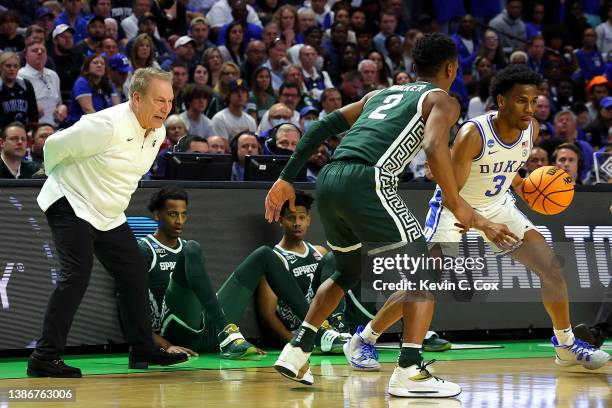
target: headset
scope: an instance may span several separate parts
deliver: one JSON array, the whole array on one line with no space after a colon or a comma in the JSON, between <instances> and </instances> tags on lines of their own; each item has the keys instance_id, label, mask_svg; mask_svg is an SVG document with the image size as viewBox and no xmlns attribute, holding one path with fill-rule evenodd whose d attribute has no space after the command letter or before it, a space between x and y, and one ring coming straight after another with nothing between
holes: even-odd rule
<instances>
[{"instance_id":1,"label":"headset","mask_svg":"<svg viewBox=\"0 0 612 408\"><path fill-rule=\"evenodd\" d=\"M269 155L290 155L294 152L276 146L276 141L277 133L280 127L287 125L291 126L298 132L300 140L302 138L303 134L302 130L297 126L291 122L287 122L275 126L265 133L260 136L264 139L263 144L263 150L264 154Z\"/></svg>"},{"instance_id":2,"label":"headset","mask_svg":"<svg viewBox=\"0 0 612 408\"><path fill-rule=\"evenodd\" d=\"M261 139L258 135L252 132L248 131L242 131L237 134L231 139L229 144L230 146L230 150L233 160L234 161L238 161L237 151L238 149L238 140L240 136L245 135L250 135L255 137L259 144L262 151L264 150Z\"/></svg>"}]
</instances>

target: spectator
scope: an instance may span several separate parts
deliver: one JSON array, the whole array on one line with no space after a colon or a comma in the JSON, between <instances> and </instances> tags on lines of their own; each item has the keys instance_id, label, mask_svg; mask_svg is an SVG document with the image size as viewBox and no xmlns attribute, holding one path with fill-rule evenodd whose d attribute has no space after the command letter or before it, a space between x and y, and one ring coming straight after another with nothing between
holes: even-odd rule
<instances>
[{"instance_id":1,"label":"spectator","mask_svg":"<svg viewBox=\"0 0 612 408\"><path fill-rule=\"evenodd\" d=\"M322 48L324 49L326 61L325 69L329 74L333 82L335 77L339 79L341 74L343 73L342 68L344 49L347 43L348 29L345 24L336 22L332 25L331 32L331 39L324 41Z\"/></svg>"},{"instance_id":2,"label":"spectator","mask_svg":"<svg viewBox=\"0 0 612 408\"><path fill-rule=\"evenodd\" d=\"M183 101L182 90L187 83L189 79L189 75L187 66L183 63L179 62L173 62L170 67L170 71L172 74L172 83L174 95L173 106L172 112L175 113L181 112L185 110Z\"/></svg>"},{"instance_id":3,"label":"spectator","mask_svg":"<svg viewBox=\"0 0 612 408\"><path fill-rule=\"evenodd\" d=\"M155 47L152 38L147 34L142 33L138 35L134 40L131 48L130 59L131 66L134 71L140 68L152 67L155 68L161 68L155 58Z\"/></svg>"},{"instance_id":4,"label":"spectator","mask_svg":"<svg viewBox=\"0 0 612 408\"><path fill-rule=\"evenodd\" d=\"M342 100L344 105L356 102L360 99L363 91L363 80L360 73L356 71L350 71L342 75L342 81L340 89L342 96Z\"/></svg>"},{"instance_id":5,"label":"spectator","mask_svg":"<svg viewBox=\"0 0 612 408\"><path fill-rule=\"evenodd\" d=\"M81 13L82 9L82 0L63 0L64 10L55 20L55 25L56 27L61 24L65 24L71 27L75 30L74 39L75 43L78 43L86 38L87 34L87 22Z\"/></svg>"},{"instance_id":6,"label":"spectator","mask_svg":"<svg viewBox=\"0 0 612 408\"><path fill-rule=\"evenodd\" d=\"M318 175L320 171L329 161L330 157L330 153L328 148L325 144L321 144L317 149L317 150L309 159L307 163L307 171L306 178L308 182L316 182Z\"/></svg>"},{"instance_id":7,"label":"spectator","mask_svg":"<svg viewBox=\"0 0 612 408\"><path fill-rule=\"evenodd\" d=\"M376 82L376 64L371 60L365 59L360 62L358 66L358 70L361 75L363 79L363 83L364 93L367 93L373 90L377 89L375 84Z\"/></svg>"},{"instance_id":8,"label":"spectator","mask_svg":"<svg viewBox=\"0 0 612 408\"><path fill-rule=\"evenodd\" d=\"M312 27L316 27L318 28L315 15L312 9L302 8L297 11L299 32L296 37L303 41L306 35L307 30Z\"/></svg>"},{"instance_id":9,"label":"spectator","mask_svg":"<svg viewBox=\"0 0 612 408\"><path fill-rule=\"evenodd\" d=\"M139 22L141 18L145 16L146 13L150 13L152 5L152 0L134 0L132 7L132 14L122 20L120 24L123 31L128 41L136 37L139 33ZM159 39L159 33L156 27L155 32L155 36Z\"/></svg>"},{"instance_id":10,"label":"spectator","mask_svg":"<svg viewBox=\"0 0 612 408\"><path fill-rule=\"evenodd\" d=\"M213 92L209 87L201 85L191 84L187 84L182 92L183 100L186 106L187 110L179 115L187 127L187 131L190 136L199 136L205 138L212 134L212 125L210 120L204 114L212 97Z\"/></svg>"},{"instance_id":11,"label":"spectator","mask_svg":"<svg viewBox=\"0 0 612 408\"><path fill-rule=\"evenodd\" d=\"M469 15L462 16L457 32L452 34L451 38L456 45L458 50L458 56L461 69L464 74L471 74L477 54L480 42L480 40L476 31L476 22L473 16Z\"/></svg>"},{"instance_id":12,"label":"spectator","mask_svg":"<svg viewBox=\"0 0 612 408\"><path fill-rule=\"evenodd\" d=\"M397 26L397 16L391 11L383 11L380 15L380 31L375 35L373 39L376 50L380 51L386 58L388 51L385 44L387 37L395 33ZM405 39L400 36L401 43Z\"/></svg>"},{"instance_id":13,"label":"spectator","mask_svg":"<svg viewBox=\"0 0 612 408\"><path fill-rule=\"evenodd\" d=\"M588 22L583 10L582 5L580 1L574 1L569 4L568 9L565 13L565 18L564 25L568 31L568 43L574 48L579 48L582 40L584 31L592 26Z\"/></svg>"},{"instance_id":14,"label":"spectator","mask_svg":"<svg viewBox=\"0 0 612 408\"><path fill-rule=\"evenodd\" d=\"M332 26L334 16L332 12L327 4L326 0L311 0L310 4L311 8L315 15L315 19L317 24L320 29L324 31L328 29Z\"/></svg>"},{"instance_id":15,"label":"spectator","mask_svg":"<svg viewBox=\"0 0 612 408\"><path fill-rule=\"evenodd\" d=\"M309 45L305 45L299 49L299 59L302 70L302 75L304 79L304 90L308 95L317 100L319 99L321 94L325 89L333 86L330 77L326 71L321 71L316 68L316 62L318 57L316 49Z\"/></svg>"},{"instance_id":16,"label":"spectator","mask_svg":"<svg viewBox=\"0 0 612 408\"><path fill-rule=\"evenodd\" d=\"M7 52L18 52L24 49L25 45L23 36L18 33L17 29L19 25L19 15L13 10L8 10L0 15L0 50Z\"/></svg>"},{"instance_id":17,"label":"spectator","mask_svg":"<svg viewBox=\"0 0 612 408\"><path fill-rule=\"evenodd\" d=\"M224 36L222 43L219 48L225 62L234 62L239 66L243 64L244 59L244 29L240 22L235 21L228 24L226 30L223 32ZM242 2L245 0L237 0Z\"/></svg>"},{"instance_id":18,"label":"spectator","mask_svg":"<svg viewBox=\"0 0 612 408\"><path fill-rule=\"evenodd\" d=\"M291 155L294 151L302 135L301 131L298 127L291 123L284 123L275 128L271 129L268 133L263 148L263 154L268 155Z\"/></svg>"},{"instance_id":19,"label":"spectator","mask_svg":"<svg viewBox=\"0 0 612 408\"><path fill-rule=\"evenodd\" d=\"M18 121L24 125L37 122L39 115L36 98L34 89L32 85L27 79L19 78L17 74L20 68L18 55L14 52L4 52L0 57L0 130L12 122Z\"/></svg>"},{"instance_id":20,"label":"spectator","mask_svg":"<svg viewBox=\"0 0 612 408\"><path fill-rule=\"evenodd\" d=\"M544 65L545 43L544 37L538 35L531 38L530 43L528 50L528 64L531 69L543 75L544 73Z\"/></svg>"},{"instance_id":21,"label":"spectator","mask_svg":"<svg viewBox=\"0 0 612 408\"><path fill-rule=\"evenodd\" d=\"M32 44L37 43L44 43L47 48L47 39L44 31L41 26L35 25L31 25L26 28L25 35L25 43L26 47ZM51 56L47 54L47 60L45 64L46 68L56 71L56 68ZM24 66L26 62L25 59L25 51L22 51L19 53L20 57L20 62L21 66Z\"/></svg>"},{"instance_id":22,"label":"spectator","mask_svg":"<svg viewBox=\"0 0 612 408\"><path fill-rule=\"evenodd\" d=\"M602 56L596 46L597 36L594 29L587 27L582 34L582 47L574 51L574 55L579 65L579 70L574 72L572 79L579 81L590 81L595 76L604 74L604 62Z\"/></svg>"},{"instance_id":23,"label":"spectator","mask_svg":"<svg viewBox=\"0 0 612 408\"><path fill-rule=\"evenodd\" d=\"M411 77L405 72L403 71L399 71L394 75L393 80L393 84L396 85L404 85L413 82ZM365 82L365 77L364 80Z\"/></svg>"},{"instance_id":24,"label":"spectator","mask_svg":"<svg viewBox=\"0 0 612 408\"><path fill-rule=\"evenodd\" d=\"M550 102L548 97L544 95L538 95L536 102L536 106L534 116L538 122L540 127L543 125L547 126L548 129L552 130L555 128L549 120L551 115L551 109Z\"/></svg>"},{"instance_id":25,"label":"spectator","mask_svg":"<svg viewBox=\"0 0 612 408\"><path fill-rule=\"evenodd\" d=\"M180 37L175 41L174 46L174 55L170 58L166 59L161 65L162 69L169 70L170 65L175 62L179 62L186 65L189 70L193 70L197 62L194 57L195 53L194 47L195 43L191 37L185 35Z\"/></svg>"},{"instance_id":26,"label":"spectator","mask_svg":"<svg viewBox=\"0 0 612 408\"><path fill-rule=\"evenodd\" d=\"M25 47L26 62L26 66L21 68L18 72L18 76L28 80L33 86L36 97L39 113L42 112L39 117L39 122L49 123L57 126L65 120L67 115L67 108L62 102L60 90L60 79L56 72L45 67L47 56L45 44L40 43L34 43Z\"/></svg>"},{"instance_id":27,"label":"spectator","mask_svg":"<svg viewBox=\"0 0 612 408\"><path fill-rule=\"evenodd\" d=\"M340 91L336 88L328 88L321 94L321 105L323 109L319 115L319 119L321 119L328 114L339 109L343 106L342 101L342 97Z\"/></svg>"},{"instance_id":28,"label":"spectator","mask_svg":"<svg viewBox=\"0 0 612 408\"><path fill-rule=\"evenodd\" d=\"M73 39L74 29L68 25L62 24L55 27L52 34L52 46L49 51L54 59L60 81L60 89L63 101L69 101L72 86L79 75L82 62L82 56L77 55L74 51L74 44Z\"/></svg>"},{"instance_id":29,"label":"spectator","mask_svg":"<svg viewBox=\"0 0 612 408\"><path fill-rule=\"evenodd\" d=\"M580 155L582 159L583 166L581 166L579 180L584 181L588 180L590 176L590 172L593 165L593 150L590 144L582 140L577 140L578 132L575 114L568 110L563 110L556 114L554 120L556 140L551 147L557 148L562 143L568 143L576 145L580 151ZM552 160L555 161L554 155Z\"/></svg>"},{"instance_id":30,"label":"spectator","mask_svg":"<svg viewBox=\"0 0 612 408\"><path fill-rule=\"evenodd\" d=\"M227 45L227 31L232 23L239 23L242 28L243 34L243 40L241 46L242 51L251 40L261 40L263 31L261 25L257 25L249 22L247 20L248 15L247 4L245 0L236 0L232 2L232 13L233 21L226 24L221 28L217 36L217 45Z\"/></svg>"},{"instance_id":31,"label":"spectator","mask_svg":"<svg viewBox=\"0 0 612 408\"><path fill-rule=\"evenodd\" d=\"M268 22L264 28L262 37L262 41L264 42L266 49L269 49L272 44L279 36L279 29L278 25L274 22Z\"/></svg>"},{"instance_id":32,"label":"spectator","mask_svg":"<svg viewBox=\"0 0 612 408\"><path fill-rule=\"evenodd\" d=\"M44 164L44 145L47 138L54 133L55 133L56 129L52 125L41 123L36 126L32 132L33 142L31 149L30 160L42 168Z\"/></svg>"},{"instance_id":33,"label":"spectator","mask_svg":"<svg viewBox=\"0 0 612 408\"><path fill-rule=\"evenodd\" d=\"M214 154L224 154L229 151L227 138L225 139L219 136L214 135L207 137L207 141L209 148L209 153Z\"/></svg>"},{"instance_id":34,"label":"spectator","mask_svg":"<svg viewBox=\"0 0 612 408\"><path fill-rule=\"evenodd\" d=\"M399 71L405 71L412 70L412 59L406 58L405 60L402 45L402 41L399 35L393 34L387 37L385 41L385 47L387 50L387 57L385 58L385 62L389 67L392 76Z\"/></svg>"},{"instance_id":35,"label":"spectator","mask_svg":"<svg viewBox=\"0 0 612 408\"><path fill-rule=\"evenodd\" d=\"M506 4L506 8L489 22L489 26L493 28L500 37L500 43L504 52L509 53L516 49L526 49L527 35L525 24L521 19L522 7L522 0L509 0ZM498 67L500 70L502 67Z\"/></svg>"},{"instance_id":36,"label":"spectator","mask_svg":"<svg viewBox=\"0 0 612 408\"><path fill-rule=\"evenodd\" d=\"M582 140L586 140L582 131L591 121L589 116L589 112L586 104L581 101L573 103L571 110L576 115L578 130L579 128L579 133L578 138Z\"/></svg>"},{"instance_id":37,"label":"spectator","mask_svg":"<svg viewBox=\"0 0 612 408\"><path fill-rule=\"evenodd\" d=\"M251 116L244 112L247 103L248 93L249 90L245 82L241 79L237 79L230 82L227 98L228 103L226 108L215 114L212 120L213 133L229 140L232 136L246 130L251 132L255 132L257 127L255 120Z\"/></svg>"},{"instance_id":38,"label":"spectator","mask_svg":"<svg viewBox=\"0 0 612 408\"><path fill-rule=\"evenodd\" d=\"M612 3L609 2L606 8L607 12L607 20L598 25L595 29L597 36L597 47L600 53L605 56L612 52Z\"/></svg>"},{"instance_id":39,"label":"spectator","mask_svg":"<svg viewBox=\"0 0 612 408\"><path fill-rule=\"evenodd\" d=\"M126 102L129 98L129 91L128 87L129 83L127 80L129 75L132 71L128 58L124 55L120 53L117 53L108 60L108 76L117 93L120 103Z\"/></svg>"},{"instance_id":40,"label":"spectator","mask_svg":"<svg viewBox=\"0 0 612 408\"><path fill-rule=\"evenodd\" d=\"M126 48L126 53L131 53L134 41L140 34L147 34L150 38L153 44L153 48L154 56L157 61L164 61L171 58L173 54L172 50L166 41L162 41L157 34L157 21L155 17L152 13L148 12L138 19L138 35L127 43Z\"/></svg>"},{"instance_id":41,"label":"spectator","mask_svg":"<svg viewBox=\"0 0 612 408\"><path fill-rule=\"evenodd\" d=\"M525 177L538 168L550 165L549 157L547 151L542 148L538 146L534 146L531 151L531 153L526 163L525 167L526 173Z\"/></svg>"},{"instance_id":42,"label":"spectator","mask_svg":"<svg viewBox=\"0 0 612 408\"><path fill-rule=\"evenodd\" d=\"M119 50L117 42L114 38L110 37L104 37L100 43L100 53L104 54L104 57L107 61L113 56L119 52Z\"/></svg>"},{"instance_id":43,"label":"spectator","mask_svg":"<svg viewBox=\"0 0 612 408\"><path fill-rule=\"evenodd\" d=\"M285 41L288 48L295 44L297 39L296 36L300 31L297 10L291 5L287 4L280 7L273 15L272 21L276 23L280 30L281 36ZM301 38L299 42L303 42L303 38Z\"/></svg>"},{"instance_id":44,"label":"spectator","mask_svg":"<svg viewBox=\"0 0 612 408\"><path fill-rule=\"evenodd\" d=\"M356 42L359 53L360 59L367 59L369 54L374 50L373 40L373 36L371 32L367 30L363 29L356 31Z\"/></svg>"},{"instance_id":45,"label":"spectator","mask_svg":"<svg viewBox=\"0 0 612 408\"><path fill-rule=\"evenodd\" d=\"M500 43L498 34L492 30L486 30L484 34L484 39L479 48L478 52L478 56L482 56L486 57L492 64L495 71L499 70L503 68L507 65L507 61L504 52ZM515 2L517 0L512 0Z\"/></svg>"},{"instance_id":46,"label":"spectator","mask_svg":"<svg viewBox=\"0 0 612 408\"><path fill-rule=\"evenodd\" d=\"M45 35L45 39L49 38L53 30L55 17L51 10L45 7L41 7L36 10L35 16L36 16L34 24L39 26L43 28Z\"/></svg>"},{"instance_id":47,"label":"spectator","mask_svg":"<svg viewBox=\"0 0 612 408\"><path fill-rule=\"evenodd\" d=\"M276 101L271 83L271 76L268 68L261 66L254 71L251 81L251 88L247 105L247 112L255 119L257 123L260 123L266 111L268 111Z\"/></svg>"},{"instance_id":48,"label":"spectator","mask_svg":"<svg viewBox=\"0 0 612 408\"><path fill-rule=\"evenodd\" d=\"M567 77L563 77L559 79L555 88L555 95L552 100L555 108L554 111L558 112L562 110L570 110L574 103L574 83L571 78Z\"/></svg>"},{"instance_id":49,"label":"spectator","mask_svg":"<svg viewBox=\"0 0 612 408\"><path fill-rule=\"evenodd\" d=\"M115 105L119 104L119 97L106 72L106 64L104 58L99 54L92 54L84 59L80 77L76 81L73 88L69 113L66 123L70 126L78 121L82 115L97 112Z\"/></svg>"},{"instance_id":50,"label":"spectator","mask_svg":"<svg viewBox=\"0 0 612 408\"><path fill-rule=\"evenodd\" d=\"M185 123L179 115L175 114L171 114L165 119L164 126L166 130L166 137L160 148L160 150L151 169L156 178L164 178L167 165L167 153L174 151L178 145L180 140L187 137L187 128Z\"/></svg>"},{"instance_id":51,"label":"spectator","mask_svg":"<svg viewBox=\"0 0 612 408\"><path fill-rule=\"evenodd\" d=\"M199 16L191 20L190 27L190 35L194 42L194 51L195 49L194 59L197 61L201 61L204 53L206 49L214 45L209 41L210 25L206 17Z\"/></svg>"},{"instance_id":52,"label":"spectator","mask_svg":"<svg viewBox=\"0 0 612 408\"><path fill-rule=\"evenodd\" d=\"M6 126L2 132L0 143L0 178L17 179L30 179L32 175L38 171L39 167L36 163L23 160L26 154L27 142L27 136L25 128L23 124L19 122L14 122Z\"/></svg>"},{"instance_id":53,"label":"spectator","mask_svg":"<svg viewBox=\"0 0 612 408\"><path fill-rule=\"evenodd\" d=\"M519 50L512 52L509 59L509 63L514 64L521 64L526 65L528 64L528 60L529 58L527 53L523 51Z\"/></svg>"},{"instance_id":54,"label":"spectator","mask_svg":"<svg viewBox=\"0 0 612 408\"><path fill-rule=\"evenodd\" d=\"M277 92L284 81L284 67L290 63L287 57L287 43L281 38L277 38L272 43L268 49L268 60L262 65L269 69L272 76L272 87Z\"/></svg>"},{"instance_id":55,"label":"spectator","mask_svg":"<svg viewBox=\"0 0 612 408\"><path fill-rule=\"evenodd\" d=\"M188 136L185 143L187 147L185 153L209 153L209 147L207 141L207 139L199 136Z\"/></svg>"},{"instance_id":56,"label":"spectator","mask_svg":"<svg viewBox=\"0 0 612 408\"><path fill-rule=\"evenodd\" d=\"M268 131L270 129L283 123L292 123L297 126L299 125L299 113L295 112L292 113L292 111L288 106L283 103L275 103L264 115L261 121L258 126L257 133L261 134ZM294 113L297 113L297 119L294 114Z\"/></svg>"},{"instance_id":57,"label":"spectator","mask_svg":"<svg viewBox=\"0 0 612 408\"><path fill-rule=\"evenodd\" d=\"M238 65L232 62L225 62L222 64L221 71L220 80L217 85L213 90L214 94L207 110L207 115L210 119L218 112L227 107L227 97L229 90L229 86L230 82L239 79L240 72Z\"/></svg>"},{"instance_id":58,"label":"spectator","mask_svg":"<svg viewBox=\"0 0 612 408\"><path fill-rule=\"evenodd\" d=\"M232 10L232 4L236 1L241 1L239 0L219 0L211 8L207 15L212 30L215 36L219 33L220 29L225 25L233 21ZM257 14L251 5L247 4L246 6L247 10L247 22L262 27L261 22Z\"/></svg>"},{"instance_id":59,"label":"spectator","mask_svg":"<svg viewBox=\"0 0 612 408\"><path fill-rule=\"evenodd\" d=\"M368 58L376 63L377 69L376 84L376 88L382 89L387 87L391 85L392 81L388 66L385 64L383 55L377 51L373 51L369 53Z\"/></svg>"},{"instance_id":60,"label":"spectator","mask_svg":"<svg viewBox=\"0 0 612 408\"><path fill-rule=\"evenodd\" d=\"M587 139L595 149L605 146L607 144L609 131L612 127L612 96L608 96L603 98L599 104L599 113L595 120L585 128L585 134Z\"/></svg>"},{"instance_id":61,"label":"spectator","mask_svg":"<svg viewBox=\"0 0 612 408\"><path fill-rule=\"evenodd\" d=\"M208 69L204 63L197 63L194 69L191 74L190 78L190 82L200 85L204 85L209 86L210 80L210 75Z\"/></svg>"},{"instance_id":62,"label":"spectator","mask_svg":"<svg viewBox=\"0 0 612 408\"><path fill-rule=\"evenodd\" d=\"M574 143L563 143L558 145L552 155L552 159L555 166L567 172L577 184L583 184L583 179L578 175L585 172L581 162L582 152Z\"/></svg>"},{"instance_id":63,"label":"spectator","mask_svg":"<svg viewBox=\"0 0 612 408\"><path fill-rule=\"evenodd\" d=\"M590 97L590 101L586 105L589 112L589 116L591 121L595 120L599 113L599 109L600 101L609 96L610 94L610 81L604 76L595 76L589 82L587 88L588 93Z\"/></svg>"},{"instance_id":64,"label":"spectator","mask_svg":"<svg viewBox=\"0 0 612 408\"><path fill-rule=\"evenodd\" d=\"M320 70L321 70L325 62L321 52L325 51L321 48L322 32L316 25L307 29L304 35L304 44L296 44L287 50L287 54L290 61L295 64L300 64L299 55L300 50L305 46L308 45L314 48L317 54L317 58L315 62L315 67Z\"/></svg>"},{"instance_id":65,"label":"spectator","mask_svg":"<svg viewBox=\"0 0 612 408\"><path fill-rule=\"evenodd\" d=\"M251 82L253 75L257 68L261 66L265 62L266 56L266 49L265 45L262 41L258 40L253 40L248 43L245 53L246 57L244 62L241 66L241 77L249 82L249 86L253 87L254 84Z\"/></svg>"},{"instance_id":66,"label":"spectator","mask_svg":"<svg viewBox=\"0 0 612 408\"><path fill-rule=\"evenodd\" d=\"M82 41L77 43L74 47L74 52L78 55L84 56L100 51L100 44L104 36L105 27L104 26L104 20L102 17L94 16L87 24L87 36Z\"/></svg>"},{"instance_id":67,"label":"spectator","mask_svg":"<svg viewBox=\"0 0 612 408\"><path fill-rule=\"evenodd\" d=\"M477 82L477 94L469 100L467 114L467 118L470 119L481 115L491 110L495 105L495 101L491 95L492 83L494 79L494 74L489 73Z\"/></svg>"},{"instance_id":68,"label":"spectator","mask_svg":"<svg viewBox=\"0 0 612 408\"><path fill-rule=\"evenodd\" d=\"M334 14L334 23L337 22L344 24L348 28L347 35L347 42L356 43L356 36L355 32L351 29L350 22L350 7L340 1L334 5L332 9ZM327 29L324 35L329 38L331 34L331 29Z\"/></svg>"},{"instance_id":69,"label":"spectator","mask_svg":"<svg viewBox=\"0 0 612 408\"><path fill-rule=\"evenodd\" d=\"M260 145L258 137L253 133L248 131L244 131L235 135L230 143L231 152L233 157L233 163L231 181L244 181L244 171L245 157L248 155L259 155L262 151L262 146Z\"/></svg>"},{"instance_id":70,"label":"spectator","mask_svg":"<svg viewBox=\"0 0 612 408\"><path fill-rule=\"evenodd\" d=\"M218 86L220 78L221 70L223 63L223 57L219 49L215 47L210 48L206 49L202 57L202 61L208 69L210 77L210 83L211 87L215 88Z\"/></svg>"},{"instance_id":71,"label":"spectator","mask_svg":"<svg viewBox=\"0 0 612 408\"><path fill-rule=\"evenodd\" d=\"M531 17L531 21L525 23L527 39L530 42L534 37L542 35L542 22L544 21L545 13L545 5L539 2L535 2L532 7Z\"/></svg>"},{"instance_id":72,"label":"spectator","mask_svg":"<svg viewBox=\"0 0 612 408\"><path fill-rule=\"evenodd\" d=\"M367 30L367 15L365 9L359 7L351 8L350 15L350 27L356 32L360 30Z\"/></svg>"},{"instance_id":73,"label":"spectator","mask_svg":"<svg viewBox=\"0 0 612 408\"><path fill-rule=\"evenodd\" d=\"M124 50L128 40L125 37L119 38L119 26L116 20L112 17L104 18L105 29L104 33L105 37L113 39L117 44L118 48L120 46L122 50Z\"/></svg>"},{"instance_id":74,"label":"spectator","mask_svg":"<svg viewBox=\"0 0 612 408\"><path fill-rule=\"evenodd\" d=\"M294 83L297 85L298 95L298 102L296 106L295 110L298 110L305 106L312 106L317 104L317 100L311 97L306 91L304 80L301 67L296 65L290 65L285 68L285 77L286 83ZM281 91L281 95L282 93L285 91ZM283 88L281 85L281 89Z\"/></svg>"},{"instance_id":75,"label":"spectator","mask_svg":"<svg viewBox=\"0 0 612 408\"><path fill-rule=\"evenodd\" d=\"M306 132L309 126L319 118L319 111L313 106L304 106L300 111L300 128L302 131L302 133Z\"/></svg>"},{"instance_id":76,"label":"spectator","mask_svg":"<svg viewBox=\"0 0 612 408\"><path fill-rule=\"evenodd\" d=\"M100 17L104 19L110 17L111 17L112 7L111 0L90 0L89 6L91 13L88 19L90 19L96 16Z\"/></svg>"}]
</instances>

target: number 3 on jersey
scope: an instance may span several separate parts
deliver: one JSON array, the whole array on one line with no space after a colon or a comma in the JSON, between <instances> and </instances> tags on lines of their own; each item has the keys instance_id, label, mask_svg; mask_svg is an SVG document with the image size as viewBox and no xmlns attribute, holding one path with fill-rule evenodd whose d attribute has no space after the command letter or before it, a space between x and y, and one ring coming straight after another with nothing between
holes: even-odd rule
<instances>
[{"instance_id":1,"label":"number 3 on jersey","mask_svg":"<svg viewBox=\"0 0 612 408\"><path fill-rule=\"evenodd\" d=\"M506 179L506 175L498 175L493 178L493 182L496 183L494 182L498 183L494 185L495 190L494 191L488 190L485 192L485 196L490 197L492 197L498 194L499 194L500 190Z\"/></svg>"},{"instance_id":2,"label":"number 3 on jersey","mask_svg":"<svg viewBox=\"0 0 612 408\"><path fill-rule=\"evenodd\" d=\"M382 112L389 109L393 108L399 104L404 95L402 94L393 94L388 96L384 99L383 104L374 110L367 118L381 120L385 118L387 114Z\"/></svg>"}]
</instances>

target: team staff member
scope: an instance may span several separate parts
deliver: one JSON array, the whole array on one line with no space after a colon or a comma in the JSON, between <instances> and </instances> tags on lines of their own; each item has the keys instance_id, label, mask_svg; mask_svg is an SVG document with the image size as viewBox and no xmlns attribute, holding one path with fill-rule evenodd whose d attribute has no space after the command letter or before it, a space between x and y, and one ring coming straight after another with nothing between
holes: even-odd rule
<instances>
[{"instance_id":1,"label":"team staff member","mask_svg":"<svg viewBox=\"0 0 612 408\"><path fill-rule=\"evenodd\" d=\"M66 365L61 358L73 318L86 290L91 272L94 254L116 280L119 306L126 339L131 346L129 361L130 368L147 368L149 364L169 365L187 360L187 354L172 354L154 348L148 302L147 269L137 243L127 223L124 213L141 177L149 170L165 137L164 121L173 106L172 74L153 68L143 68L135 72L130 85L130 101L83 117L75 125L48 138L44 146L45 167L48 177L38 197L39 206L45 212L59 257L61 268L57 284L50 297L43 323L42 336L28 362L28 376L81 377L80 369Z\"/></svg>"}]
</instances>

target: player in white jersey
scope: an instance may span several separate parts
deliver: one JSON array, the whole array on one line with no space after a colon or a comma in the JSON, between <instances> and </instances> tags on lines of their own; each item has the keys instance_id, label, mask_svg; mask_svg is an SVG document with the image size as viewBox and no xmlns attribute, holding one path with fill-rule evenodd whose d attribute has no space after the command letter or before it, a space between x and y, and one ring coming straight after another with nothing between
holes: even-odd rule
<instances>
[{"instance_id":1,"label":"player in white jersey","mask_svg":"<svg viewBox=\"0 0 612 408\"><path fill-rule=\"evenodd\" d=\"M494 223L484 225L480 232L498 254L509 252L510 256L536 273L541 279L543 304L553 323L554 335L551 339L555 348L556 356L555 362L562 366L581 365L589 369L596 369L606 364L610 357L606 352L596 349L590 344L575 338L571 328L568 297L565 280L555 254L542 235L515 205L515 199L509 191L511 186L522 198L524 179L516 173L525 163L538 136L538 123L533 118L541 77L524 65L512 64L497 74L492 94L499 107L498 111L480 116L464 124L458 133L451 151L453 170L461 196L482 216ZM401 317L403 298L392 296L360 334L355 334L347 347L349 361L363 349L375 343L379 335ZM462 232L457 226L457 219L444 207L440 190L436 188L427 217L424 232L428 242L439 244L460 241ZM510 248L507 242L496 240L494 232L504 224L520 240ZM368 361L368 366L376 366L376 361Z\"/></svg>"}]
</instances>

